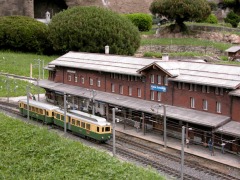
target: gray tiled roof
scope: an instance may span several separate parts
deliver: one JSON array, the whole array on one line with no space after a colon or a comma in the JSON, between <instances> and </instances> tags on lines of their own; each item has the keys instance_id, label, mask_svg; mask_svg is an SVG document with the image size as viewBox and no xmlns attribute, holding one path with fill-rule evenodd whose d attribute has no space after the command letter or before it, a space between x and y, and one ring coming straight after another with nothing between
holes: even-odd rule
<instances>
[{"instance_id":1,"label":"gray tiled roof","mask_svg":"<svg viewBox=\"0 0 240 180\"><path fill-rule=\"evenodd\" d=\"M70 52L66 54L49 63L49 65L62 66L76 68L86 69L98 71L109 72L123 74L135 75L140 76L140 74L136 72L138 71L137 70L155 61L159 61L161 60L146 58L139 58L127 56L123 56L109 55L104 54L84 53L74 52Z\"/></svg>"},{"instance_id":2,"label":"gray tiled roof","mask_svg":"<svg viewBox=\"0 0 240 180\"><path fill-rule=\"evenodd\" d=\"M233 46L224 51L229 52L234 52L232 53L239 51L240 50L240 46Z\"/></svg>"},{"instance_id":3,"label":"gray tiled roof","mask_svg":"<svg viewBox=\"0 0 240 180\"><path fill-rule=\"evenodd\" d=\"M176 81L192 83L200 84L219 87L223 87L231 89L236 89L240 84L240 66L226 65L215 64L205 63L192 62L176 61L164 61L157 59L139 58L128 56L123 56L100 54L88 53L74 52L70 52L66 54L49 63L49 66L60 66L93 70L95 71L99 71L140 76L141 76L140 72L149 67L155 65L159 68L166 72L171 78L168 79L171 81Z\"/></svg>"},{"instance_id":4,"label":"gray tiled roof","mask_svg":"<svg viewBox=\"0 0 240 180\"><path fill-rule=\"evenodd\" d=\"M220 133L229 135L233 136L240 137L240 122L232 121L231 121L227 123L221 127L217 129L217 132Z\"/></svg>"}]
</instances>

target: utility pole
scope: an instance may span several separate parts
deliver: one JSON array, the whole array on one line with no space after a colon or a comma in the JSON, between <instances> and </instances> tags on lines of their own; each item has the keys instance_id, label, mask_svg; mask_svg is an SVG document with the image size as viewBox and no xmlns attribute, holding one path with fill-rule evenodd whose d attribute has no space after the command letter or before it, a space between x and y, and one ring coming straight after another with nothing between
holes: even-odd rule
<instances>
[{"instance_id":1,"label":"utility pole","mask_svg":"<svg viewBox=\"0 0 240 180\"><path fill-rule=\"evenodd\" d=\"M66 94L64 91L64 131L65 135L67 131L66 128L66 119L67 121L66 112Z\"/></svg>"}]
</instances>

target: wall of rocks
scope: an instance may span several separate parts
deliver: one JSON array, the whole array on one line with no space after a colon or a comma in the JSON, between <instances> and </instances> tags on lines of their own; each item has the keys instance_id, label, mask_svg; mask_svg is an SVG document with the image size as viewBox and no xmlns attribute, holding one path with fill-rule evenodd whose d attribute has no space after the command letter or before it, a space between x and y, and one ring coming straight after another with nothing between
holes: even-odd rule
<instances>
[{"instance_id":1,"label":"wall of rocks","mask_svg":"<svg viewBox=\"0 0 240 180\"><path fill-rule=\"evenodd\" d=\"M137 54L143 54L146 52L153 52L166 53L183 52L196 52L196 53L217 55L218 56L225 55L227 54L223 51L221 51L210 46L202 47L204 46L186 46L168 45L149 45L145 46L141 46L136 53Z\"/></svg>"}]
</instances>

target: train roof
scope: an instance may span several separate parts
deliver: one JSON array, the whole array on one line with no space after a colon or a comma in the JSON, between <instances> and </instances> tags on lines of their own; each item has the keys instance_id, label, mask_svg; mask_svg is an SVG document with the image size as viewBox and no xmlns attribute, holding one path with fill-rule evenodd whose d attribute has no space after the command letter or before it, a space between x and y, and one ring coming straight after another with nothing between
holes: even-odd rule
<instances>
[{"instance_id":1,"label":"train roof","mask_svg":"<svg viewBox=\"0 0 240 180\"><path fill-rule=\"evenodd\" d=\"M60 107L56 106L42 102L29 99L29 105L32 106L48 110L53 110L60 109L58 108ZM19 100L19 102L23 102L23 103L27 104L27 99L23 99L25 100Z\"/></svg>"},{"instance_id":2,"label":"train roof","mask_svg":"<svg viewBox=\"0 0 240 180\"><path fill-rule=\"evenodd\" d=\"M67 116L70 116L77 119L81 118L83 120L89 123L90 123L102 126L103 125L108 125L109 127L110 123L105 120L107 119L97 116L93 115L83 112L75 110L69 110L71 111L67 112ZM61 113L64 114L64 111L60 109L57 109L56 111Z\"/></svg>"}]
</instances>

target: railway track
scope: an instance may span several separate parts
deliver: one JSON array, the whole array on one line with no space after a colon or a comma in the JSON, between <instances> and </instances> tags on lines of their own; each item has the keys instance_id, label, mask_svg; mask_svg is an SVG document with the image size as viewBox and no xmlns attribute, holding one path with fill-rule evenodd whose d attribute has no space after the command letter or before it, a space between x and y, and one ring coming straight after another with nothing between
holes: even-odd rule
<instances>
[{"instance_id":1,"label":"railway track","mask_svg":"<svg viewBox=\"0 0 240 180\"><path fill-rule=\"evenodd\" d=\"M159 170L159 166L164 166L162 162L166 160L168 161L172 161L172 163L177 163L180 168L180 164L181 160L180 157L158 150L160 149L155 149L144 144L146 144L147 143L138 142L130 140L129 136L128 134L128 139L120 136L117 136L117 141L121 143L119 144L125 144L128 148L135 150L142 153L140 154L145 154L146 157L152 157L148 163L148 165L155 165L151 167L153 167ZM235 177L218 171L213 169L210 169L193 161L192 161L185 159L184 164L184 168L196 173L192 173L192 174L196 174L198 173L196 172L201 172L201 174L205 174L206 178L209 177L212 179L234 180L239 180L240 178ZM167 165L167 171L164 171L165 167L164 167L162 171L174 176L174 177L179 178L179 176L180 172L175 170ZM189 173L184 173L184 179L199 179L198 177L189 175ZM118 150L117 152L121 153L122 153L121 147L117 146ZM169 172L168 169L172 169ZM120 148L120 152L119 151Z\"/></svg>"},{"instance_id":2,"label":"railway track","mask_svg":"<svg viewBox=\"0 0 240 180\"><path fill-rule=\"evenodd\" d=\"M158 159L153 159L145 157L147 156L141 155L137 152L131 151L131 149L121 148L122 147L117 147L117 152L120 156L125 158L129 160L130 159L147 167L150 166L160 172L170 175L171 177L179 179L180 177L180 172L177 170L164 165L159 162ZM185 174L184 177L184 179L189 180L199 180L196 177ZM102 145L111 152L112 149L112 145L110 142L109 144Z\"/></svg>"},{"instance_id":3,"label":"railway track","mask_svg":"<svg viewBox=\"0 0 240 180\"><path fill-rule=\"evenodd\" d=\"M131 159L131 160L144 166L150 166L160 172L166 174L166 175L176 179L180 178L180 161L180 157L175 155L160 151L159 149L150 147L146 145L140 141L133 141L129 134L127 139L121 136L117 136L117 143L116 147L117 151L117 154L124 158L128 160ZM235 177L218 171L213 169L208 169L204 166L199 164L194 161L190 161L185 158L184 170L188 169L184 173L184 179L188 180L195 179L193 180L204 179L213 179L222 180L220 179L229 180L240 180L240 178ZM17 106L19 105L0 101L0 105L1 109L5 111L16 115L21 116ZM111 152L112 150L112 145L111 141L107 144L98 144L99 145ZM166 162L170 162L175 165L175 167L170 167ZM96 145L98 143L95 141L90 141ZM196 176L193 174L200 174L200 176ZM204 174L205 178L202 177L201 174ZM190 173L190 171L194 173Z\"/></svg>"}]
</instances>

